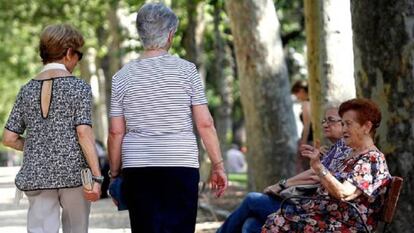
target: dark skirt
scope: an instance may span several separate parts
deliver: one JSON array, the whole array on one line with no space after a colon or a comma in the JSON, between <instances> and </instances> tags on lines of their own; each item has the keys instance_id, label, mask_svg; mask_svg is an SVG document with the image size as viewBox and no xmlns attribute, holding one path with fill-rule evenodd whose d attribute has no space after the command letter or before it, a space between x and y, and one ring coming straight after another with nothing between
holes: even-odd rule
<instances>
[{"instance_id":1,"label":"dark skirt","mask_svg":"<svg viewBox=\"0 0 414 233\"><path fill-rule=\"evenodd\" d=\"M173 167L146 167L142 168L126 168L122 171L124 179L122 190L125 201L128 207L132 233L194 233L195 229L197 210L199 173L197 168Z\"/></svg>"}]
</instances>

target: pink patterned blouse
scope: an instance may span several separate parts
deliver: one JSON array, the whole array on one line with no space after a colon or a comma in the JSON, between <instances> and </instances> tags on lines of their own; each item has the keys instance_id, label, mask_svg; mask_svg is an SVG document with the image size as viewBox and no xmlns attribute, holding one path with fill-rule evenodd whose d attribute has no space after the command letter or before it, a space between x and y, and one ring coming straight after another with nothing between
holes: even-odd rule
<instances>
[{"instance_id":1,"label":"pink patterned blouse","mask_svg":"<svg viewBox=\"0 0 414 233\"><path fill-rule=\"evenodd\" d=\"M320 199L314 200L300 200L302 209L298 210L292 205L287 207L283 217L280 211L270 215L262 229L262 233L279 232L353 232L365 231L361 222L361 216L370 230L375 229L378 222L381 209L384 202L384 195L391 178L384 155L379 150L372 150L344 160L343 165L334 175L340 182L348 181L362 191L361 195L351 201L361 214L359 215L355 209L344 203L328 201L334 199L323 187L319 188L315 197L320 197Z\"/></svg>"}]
</instances>

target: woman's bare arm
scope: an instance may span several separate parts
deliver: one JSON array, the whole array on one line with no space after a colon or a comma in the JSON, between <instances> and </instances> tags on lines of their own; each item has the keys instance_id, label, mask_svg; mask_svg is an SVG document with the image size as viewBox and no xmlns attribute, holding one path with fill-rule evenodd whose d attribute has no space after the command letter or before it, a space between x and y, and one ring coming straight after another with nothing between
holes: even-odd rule
<instances>
[{"instance_id":1,"label":"woman's bare arm","mask_svg":"<svg viewBox=\"0 0 414 233\"><path fill-rule=\"evenodd\" d=\"M5 146L21 151L23 151L25 140L26 139L16 133L6 129L4 129L2 142Z\"/></svg>"},{"instance_id":2,"label":"woman's bare arm","mask_svg":"<svg viewBox=\"0 0 414 233\"><path fill-rule=\"evenodd\" d=\"M110 124L108 140L108 157L110 165L111 176L114 177L118 176L120 174L121 164L121 157L122 141L126 131L125 121L124 117L111 117L110 120Z\"/></svg>"},{"instance_id":3,"label":"woman's bare arm","mask_svg":"<svg viewBox=\"0 0 414 233\"><path fill-rule=\"evenodd\" d=\"M302 109L303 125L303 129L302 133L301 140L300 139L301 144L306 144L310 133L311 122L311 118L310 111L311 111L310 107L310 103L307 101L302 103Z\"/></svg>"},{"instance_id":4,"label":"woman's bare arm","mask_svg":"<svg viewBox=\"0 0 414 233\"><path fill-rule=\"evenodd\" d=\"M362 191L348 181L344 181L343 183L339 181L324 167L319 158L319 150L315 148L308 145L302 145L302 155L306 157L310 158L310 164L315 173L319 175L320 181L322 185L326 188L330 195L338 199L343 200L350 200L355 198L362 194Z\"/></svg>"},{"instance_id":5,"label":"woman's bare arm","mask_svg":"<svg viewBox=\"0 0 414 233\"><path fill-rule=\"evenodd\" d=\"M98 158L96 150L95 139L93 134L92 129L89 125L80 125L76 127L76 129L80 145L84 154L86 160L94 176L101 176L101 172L100 170Z\"/></svg>"},{"instance_id":6,"label":"woman's bare arm","mask_svg":"<svg viewBox=\"0 0 414 233\"><path fill-rule=\"evenodd\" d=\"M76 128L77 133L79 142L80 145L86 160L91 170L93 176L102 176L101 173L96 149L95 140L92 129L89 125L78 125ZM87 200L91 201L95 201L99 199L101 191L101 185L95 181L92 190L88 190L84 189L84 195Z\"/></svg>"},{"instance_id":7,"label":"woman's bare arm","mask_svg":"<svg viewBox=\"0 0 414 233\"><path fill-rule=\"evenodd\" d=\"M216 196L222 196L227 187L227 178L224 169L223 161L221 153L220 146L216 131L212 117L208 109L207 105L196 105L192 107L193 117L199 134L204 144L210 160L212 163L211 178L211 182L214 189L217 189Z\"/></svg>"}]
</instances>

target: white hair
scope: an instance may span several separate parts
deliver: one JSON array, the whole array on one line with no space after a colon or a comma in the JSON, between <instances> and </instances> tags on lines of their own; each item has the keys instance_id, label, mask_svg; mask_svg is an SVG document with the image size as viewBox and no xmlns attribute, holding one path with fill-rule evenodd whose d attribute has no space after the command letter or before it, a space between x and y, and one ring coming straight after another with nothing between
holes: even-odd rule
<instances>
[{"instance_id":1,"label":"white hair","mask_svg":"<svg viewBox=\"0 0 414 233\"><path fill-rule=\"evenodd\" d=\"M339 110L339 107L341 103L338 101L329 101L331 102L327 102L325 105L324 110L326 111L330 109L335 109Z\"/></svg>"},{"instance_id":2,"label":"white hair","mask_svg":"<svg viewBox=\"0 0 414 233\"><path fill-rule=\"evenodd\" d=\"M155 49L164 48L167 44L168 36L170 32L175 33L177 29L178 25L178 18L172 10L161 3L147 3L142 6L139 10L137 15L136 24L138 33L142 43L145 49Z\"/></svg>"}]
</instances>

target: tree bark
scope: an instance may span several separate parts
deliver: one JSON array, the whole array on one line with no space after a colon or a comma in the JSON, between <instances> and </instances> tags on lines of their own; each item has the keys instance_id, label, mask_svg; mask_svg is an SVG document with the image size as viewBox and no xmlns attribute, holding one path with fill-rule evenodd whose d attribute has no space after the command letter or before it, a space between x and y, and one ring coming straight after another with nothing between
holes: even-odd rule
<instances>
[{"instance_id":1,"label":"tree bark","mask_svg":"<svg viewBox=\"0 0 414 233\"><path fill-rule=\"evenodd\" d=\"M99 81L97 74L92 72L92 70L96 70L96 68L91 69L91 66L95 66L95 60L91 61L92 57L94 58L96 54L91 54L89 50L85 55L83 60L79 63L80 67L81 77L90 84L92 89L93 95L93 100L92 117L94 125L93 130L96 139L102 142L106 142L108 125L107 123L108 119L106 113L105 97L105 93L104 89Z\"/></svg>"},{"instance_id":2,"label":"tree bark","mask_svg":"<svg viewBox=\"0 0 414 233\"><path fill-rule=\"evenodd\" d=\"M258 1L254 0L230 0L226 1L236 53L238 72L240 79L241 99L246 120L249 172L249 179L250 189L261 191L265 187L273 183L282 176L292 175L294 168L294 162L297 146L297 138L290 94L290 86L280 36L280 27L273 1L269 0Z\"/></svg>"},{"instance_id":3,"label":"tree bark","mask_svg":"<svg viewBox=\"0 0 414 233\"><path fill-rule=\"evenodd\" d=\"M184 58L194 63L198 69L200 76L204 83L206 83L206 65L203 59L203 50L205 26L204 10L205 2L198 0L186 0L187 24L185 28L181 42L181 46L185 49L185 56ZM200 180L205 181L209 180L210 172L210 163L209 163L202 144L200 137L197 136L197 142L199 151L200 171Z\"/></svg>"},{"instance_id":4,"label":"tree bark","mask_svg":"<svg viewBox=\"0 0 414 233\"><path fill-rule=\"evenodd\" d=\"M221 103L218 107L215 113L215 122L223 156L229 147L231 142L229 140L232 134L232 128L233 124L232 120L233 98L233 83L234 79L231 71L232 69L228 60L231 55L226 54L225 42L222 36L222 33L220 29L220 25L222 22L221 14L223 10L222 4L218 1L215 1L213 19L214 17L214 67L212 75L218 90Z\"/></svg>"},{"instance_id":5,"label":"tree bark","mask_svg":"<svg viewBox=\"0 0 414 233\"><path fill-rule=\"evenodd\" d=\"M115 0L111 6L108 10L108 14L107 14L109 26L108 35L107 39L108 53L105 58L107 59L106 66L102 67L104 72L105 78L105 82L102 84L105 86L106 106L108 106L107 110L107 114L109 117L111 89L111 84L112 76L120 69L122 65L121 58L121 29L119 23L119 19L117 15L118 4Z\"/></svg>"},{"instance_id":6,"label":"tree bark","mask_svg":"<svg viewBox=\"0 0 414 233\"><path fill-rule=\"evenodd\" d=\"M95 94L95 114L100 121L95 125L99 126L93 128L97 132L97 138L106 144L106 140L108 131L109 115L110 107L111 85L112 76L121 68L121 47L122 35L119 22L119 19L117 15L118 2L112 0L111 5L107 10L108 30L105 30L103 26L101 26L96 29L96 33L98 37L98 44L99 48L105 47L109 50L102 58L98 53L98 51L94 51L94 64L95 64L92 80L91 78L91 83L99 93Z\"/></svg>"},{"instance_id":7,"label":"tree bark","mask_svg":"<svg viewBox=\"0 0 414 233\"><path fill-rule=\"evenodd\" d=\"M403 189L399 201L396 214L390 232L411 232L414 227L414 205L412 192L414 185L414 122L413 118L414 112L414 2L410 0L390 1L386 0L370 1L363 1L353 0L351 3L354 38L355 71L358 96L369 98L379 104L382 114L382 120L381 125L377 132L376 140L377 144L385 155L392 175L402 176L404 180Z\"/></svg>"},{"instance_id":8,"label":"tree bark","mask_svg":"<svg viewBox=\"0 0 414 233\"><path fill-rule=\"evenodd\" d=\"M324 107L328 103L338 104L344 101L355 97L355 84L353 75L354 71L353 66L352 35L350 4L349 0L326 0L322 1L304 0L305 12L306 33L307 47L307 54L311 107L314 138L322 140L322 127L320 123L324 115Z\"/></svg>"},{"instance_id":9,"label":"tree bark","mask_svg":"<svg viewBox=\"0 0 414 233\"><path fill-rule=\"evenodd\" d=\"M204 3L199 0L187 0L186 8L187 14L187 18L188 22L183 35L182 44L186 52L185 58L190 61L196 64L198 69L202 63L202 55L205 24L204 21L204 10L203 12Z\"/></svg>"}]
</instances>

